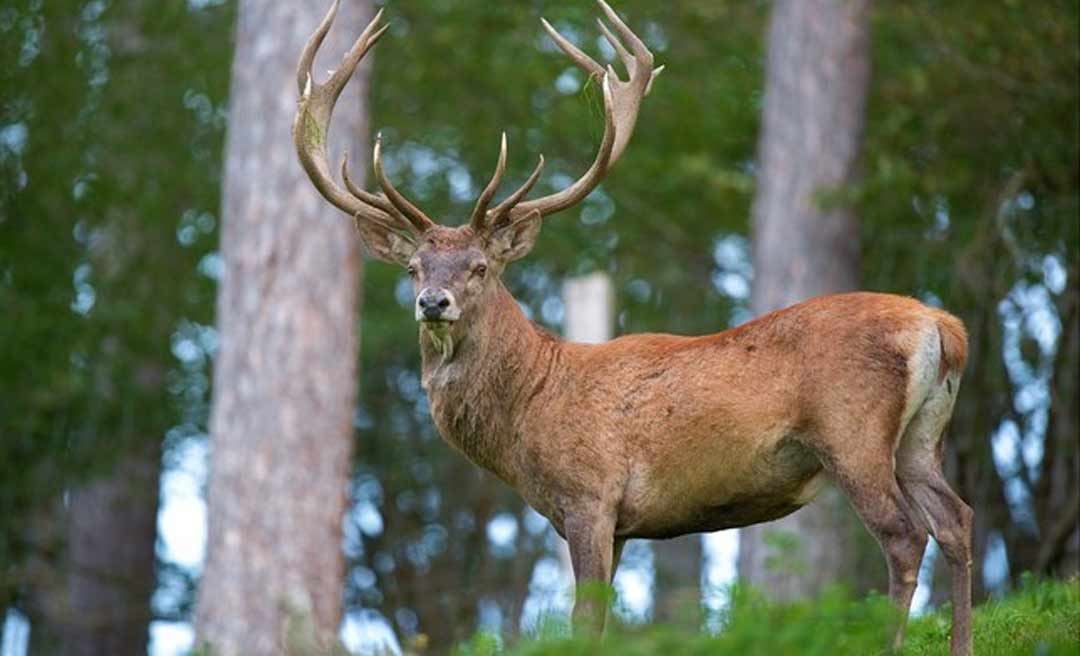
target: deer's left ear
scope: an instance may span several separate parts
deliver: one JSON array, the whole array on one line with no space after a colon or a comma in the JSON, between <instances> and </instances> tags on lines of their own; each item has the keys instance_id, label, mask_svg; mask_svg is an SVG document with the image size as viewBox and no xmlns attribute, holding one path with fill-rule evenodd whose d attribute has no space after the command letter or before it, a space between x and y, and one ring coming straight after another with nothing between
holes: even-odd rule
<instances>
[{"instance_id":1,"label":"deer's left ear","mask_svg":"<svg viewBox=\"0 0 1080 656\"><path fill-rule=\"evenodd\" d=\"M489 256L501 262L506 263L516 260L526 255L533 247L539 234L542 220L540 212L534 212L524 217L519 218L504 226L494 229L488 241L487 251Z\"/></svg>"}]
</instances>

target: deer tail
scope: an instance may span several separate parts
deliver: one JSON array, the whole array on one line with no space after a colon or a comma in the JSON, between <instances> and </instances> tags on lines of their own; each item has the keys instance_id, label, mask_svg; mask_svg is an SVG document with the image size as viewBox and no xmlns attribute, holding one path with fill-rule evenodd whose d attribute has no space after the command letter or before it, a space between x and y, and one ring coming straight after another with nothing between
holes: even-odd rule
<instances>
[{"instance_id":1,"label":"deer tail","mask_svg":"<svg viewBox=\"0 0 1080 656\"><path fill-rule=\"evenodd\" d=\"M937 311L935 315L941 347L941 353L939 377L942 381L949 372L960 374L964 368L967 359L968 343L967 332L962 321L953 315L943 311Z\"/></svg>"}]
</instances>

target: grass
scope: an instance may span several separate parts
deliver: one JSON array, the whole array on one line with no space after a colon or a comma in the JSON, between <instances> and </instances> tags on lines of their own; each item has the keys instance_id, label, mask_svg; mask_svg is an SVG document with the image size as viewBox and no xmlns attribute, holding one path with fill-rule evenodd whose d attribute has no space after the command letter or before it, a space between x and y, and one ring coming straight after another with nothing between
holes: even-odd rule
<instances>
[{"instance_id":1,"label":"grass","mask_svg":"<svg viewBox=\"0 0 1080 656\"><path fill-rule=\"evenodd\" d=\"M1075 578L1068 582L1052 581L1037 582L1032 578L1025 578L1021 589L1004 599L990 601L976 608L974 619L974 653L980 656L1001 656L1019 654L1048 655L1067 654L1074 656L1080 652L1080 579ZM914 656L948 654L947 641L950 623L947 613L940 612L912 620L906 644L902 654Z\"/></svg>"},{"instance_id":2,"label":"grass","mask_svg":"<svg viewBox=\"0 0 1080 656\"><path fill-rule=\"evenodd\" d=\"M719 619L722 629L714 634L661 625L610 625L601 641L585 636L569 636L565 626L549 622L536 636L505 647L492 635L480 634L455 649L455 656L613 656L680 655L697 656L757 654L811 656L886 654L898 616L886 598L878 596L856 601L843 590L832 590L812 602L774 605L752 590L735 588L729 610ZM975 608L974 625L975 655L986 656L1021 654L1043 656L1080 654L1080 579L1041 582L1028 578L1019 590L1003 599L990 601ZM951 621L948 607L909 621L901 656L926 656L947 655Z\"/></svg>"}]
</instances>

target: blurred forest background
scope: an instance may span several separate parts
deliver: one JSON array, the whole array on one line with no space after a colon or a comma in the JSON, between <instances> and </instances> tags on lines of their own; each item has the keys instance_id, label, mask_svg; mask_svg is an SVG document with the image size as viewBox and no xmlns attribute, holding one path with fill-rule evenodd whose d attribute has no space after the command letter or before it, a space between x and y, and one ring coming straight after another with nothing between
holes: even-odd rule
<instances>
[{"instance_id":1,"label":"blurred forest background","mask_svg":"<svg viewBox=\"0 0 1080 656\"><path fill-rule=\"evenodd\" d=\"M211 493L210 547L277 521L264 537L305 531L287 517L289 497L346 510L343 524L318 538L338 577L321 583L334 599L299 600L299 611L339 624L347 646L428 644L437 653L483 628L509 639L532 630L545 610L566 608L557 544L544 518L437 438L422 394L409 283L403 270L375 262L360 267L349 219L290 195L311 190L293 156L286 117L295 109L295 58L329 3L305 0L271 16L270 3L211 0L7 0L0 8L0 546L0 653L144 653L150 633L156 655L191 646L206 541L206 474L228 450L210 447L211 401L245 385L211 369L221 340L214 303L224 271L242 271L244 258L273 258L275 243L319 233L324 244L347 241L317 281L344 320L345 371L357 386L340 435L304 433L258 462L295 468L285 487L222 488L230 515ZM961 316L971 333L971 357L946 446L946 475L975 511L976 597L1002 594L1029 571L1041 576L1075 575L1080 564L1080 451L1077 378L1080 370L1080 86L1079 3L1075 0L874 3L862 48L872 71L855 122L857 166L841 187L818 190L823 213L842 211L858 230L845 252L860 288L913 295ZM616 6L667 68L644 103L633 143L605 184L580 207L548 219L534 254L508 271L505 280L535 320L557 333L564 328L562 284L569 277L601 270L615 283L616 332L714 333L754 316L766 254L751 241L762 219L762 121L770 34L769 1L619 1ZM600 93L542 34L541 15L602 62L615 56L594 29L595 4L578 0L502 2L395 0L386 3L390 31L341 102L337 141L349 143L357 175L369 157L367 125L382 132L392 176L430 216L462 220L491 170L500 129L509 133L511 184L523 179L541 151L549 158L542 191L564 185L590 162L603 127ZM704 623L723 606L721 551L696 536L665 544L633 543L624 556L619 612L628 622L661 619ZM885 561L864 531L842 516L821 530L759 532L753 539L771 575L740 561L745 576L768 588L777 578L840 577L856 590L885 589ZM237 135L258 129L266 161L225 176L283 199L259 224L224 216L234 210L223 175ZM208 598L259 596L261 580L219 578L203 586ZM932 551L924 564L923 604L946 600L946 578ZM351 15L335 27L342 42L359 32L372 8L368 0L345 0ZM317 483L309 452L337 456L341 478ZM814 549L851 554L841 570L818 572ZM265 71L230 72L235 50L266 61ZM326 380L320 360L298 364L308 381ZM282 579L268 541L263 580ZM225 299L217 312L242 326L242 311ZM793 223L786 239L795 247L812 237ZM258 298L267 308L288 300L287 291ZM790 103L783 115L797 126L804 107ZM255 518L241 526L214 525L228 517ZM333 67L339 55L323 55L316 71ZM672 599L693 601L691 613L676 611ZM242 457L248 442L227 446ZM263 96L239 97L261 84Z\"/></svg>"}]
</instances>

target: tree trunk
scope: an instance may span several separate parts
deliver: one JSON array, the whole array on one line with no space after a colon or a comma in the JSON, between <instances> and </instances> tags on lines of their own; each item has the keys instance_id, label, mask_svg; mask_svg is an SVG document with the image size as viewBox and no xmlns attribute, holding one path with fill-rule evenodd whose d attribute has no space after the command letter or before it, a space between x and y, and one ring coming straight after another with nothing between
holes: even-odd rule
<instances>
[{"instance_id":1,"label":"tree trunk","mask_svg":"<svg viewBox=\"0 0 1080 656\"><path fill-rule=\"evenodd\" d=\"M162 443L149 440L132 445L106 474L72 488L66 495L66 504L58 496L54 503L43 506L34 518L31 539L36 547L24 573L30 583L25 609L31 624L29 654L46 653L67 656L134 656L147 654L149 623L151 619L151 598L155 588L155 545Z\"/></svg>"},{"instance_id":2,"label":"tree trunk","mask_svg":"<svg viewBox=\"0 0 1080 656\"><path fill-rule=\"evenodd\" d=\"M699 629L701 624L701 581L703 554L702 535L694 534L671 539L650 541L654 554L655 581L654 588L654 621L679 624L693 630Z\"/></svg>"},{"instance_id":3,"label":"tree trunk","mask_svg":"<svg viewBox=\"0 0 1080 656\"><path fill-rule=\"evenodd\" d=\"M850 209L822 195L837 191L853 181L864 124L864 109L870 69L869 0L778 0L774 6L769 33L763 125L759 156L758 187L753 210L753 246L754 278L752 308L759 315L820 294L855 290L859 279L858 221ZM827 583L848 580L844 575L856 560L857 537L851 512L838 492L829 488L815 503L780 521L742 530L740 537L739 572L742 578L783 600L816 594Z\"/></svg>"},{"instance_id":4,"label":"tree trunk","mask_svg":"<svg viewBox=\"0 0 1080 656\"><path fill-rule=\"evenodd\" d=\"M161 442L148 441L120 459L109 475L72 491L70 496L67 525L67 602L62 626L63 654L70 656L137 656L146 654L151 613L150 599L155 587L155 546L161 454Z\"/></svg>"},{"instance_id":5,"label":"tree trunk","mask_svg":"<svg viewBox=\"0 0 1080 656\"><path fill-rule=\"evenodd\" d=\"M290 653L297 643L333 641L341 621L343 596L342 522L351 467L354 413L357 393L358 310L360 257L351 222L319 197L297 162L289 131L298 98L294 71L302 47L329 6L324 0L274 2L240 1L226 150L222 243L224 271L218 299L220 348L216 364L211 418L212 460L208 493L209 527L207 560L200 587L196 619L197 640L222 656ZM329 144L349 144L354 168L366 160L366 115L362 101L367 77L366 66L339 103ZM333 68L370 18L371 2L346 2L326 42L316 72ZM331 150L331 161L340 161L341 153Z\"/></svg>"}]
</instances>

